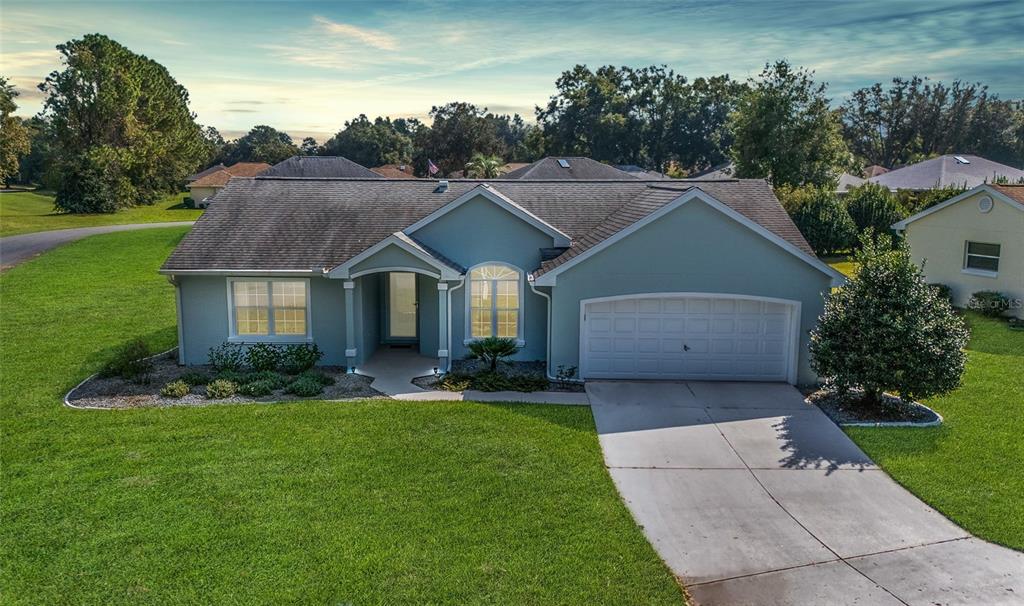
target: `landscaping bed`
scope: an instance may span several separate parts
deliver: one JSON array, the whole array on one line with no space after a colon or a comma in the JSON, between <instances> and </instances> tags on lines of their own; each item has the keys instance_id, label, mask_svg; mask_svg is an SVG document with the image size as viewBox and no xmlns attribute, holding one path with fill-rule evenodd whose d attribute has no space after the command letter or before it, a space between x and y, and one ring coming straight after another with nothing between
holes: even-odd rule
<instances>
[{"instance_id":1,"label":"landscaping bed","mask_svg":"<svg viewBox=\"0 0 1024 606\"><path fill-rule=\"evenodd\" d=\"M906 402L895 396L884 393L878 406L865 406L860 400L860 392L841 393L828 389L813 387L803 391L808 401L819 408L836 423L840 425L859 424L904 424L933 425L941 422L941 417L928 407L916 402Z\"/></svg>"},{"instance_id":2,"label":"landscaping bed","mask_svg":"<svg viewBox=\"0 0 1024 606\"><path fill-rule=\"evenodd\" d=\"M584 388L582 383L563 381L549 381L545 375L546 364L542 361L521 362L517 361L504 361L499 363L496 371L491 371L484 361L469 359L467 360L453 360L451 370L440 378L431 376L417 378L412 381L417 386L427 390L464 391L468 389L486 392L509 391L531 392L540 391L583 392Z\"/></svg>"}]
</instances>

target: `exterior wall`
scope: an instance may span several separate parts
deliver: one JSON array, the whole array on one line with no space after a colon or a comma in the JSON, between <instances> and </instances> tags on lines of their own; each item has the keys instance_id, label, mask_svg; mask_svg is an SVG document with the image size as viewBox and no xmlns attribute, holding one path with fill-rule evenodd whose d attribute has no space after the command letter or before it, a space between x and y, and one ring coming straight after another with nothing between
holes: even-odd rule
<instances>
[{"instance_id":1,"label":"exterior wall","mask_svg":"<svg viewBox=\"0 0 1024 606\"><path fill-rule=\"evenodd\" d=\"M417 275L417 281L418 313L417 324L419 344L419 350L422 355L430 357L436 357L439 349L439 321L437 280L425 275Z\"/></svg>"},{"instance_id":2,"label":"exterior wall","mask_svg":"<svg viewBox=\"0 0 1024 606\"><path fill-rule=\"evenodd\" d=\"M540 265L540 248L553 246L551 237L483 197L479 197L464 204L415 232L415 237L430 247L464 267L470 268L485 262L503 262L517 267L525 273L531 271ZM534 293L524 284L522 316L525 344L515 358L521 360L543 360L546 356L546 301ZM465 356L467 285L451 290L451 325L452 341L451 358L457 359Z\"/></svg>"},{"instance_id":3,"label":"exterior wall","mask_svg":"<svg viewBox=\"0 0 1024 606\"><path fill-rule=\"evenodd\" d=\"M189 187L190 195L197 204L201 202L206 198L212 196L218 192L220 188L208 187Z\"/></svg>"},{"instance_id":4,"label":"exterior wall","mask_svg":"<svg viewBox=\"0 0 1024 606\"><path fill-rule=\"evenodd\" d=\"M357 320L355 324L357 355L356 361L359 365L369 359L380 344L382 320L381 315L381 279L385 274L370 274L356 279L356 316Z\"/></svg>"},{"instance_id":5,"label":"exterior wall","mask_svg":"<svg viewBox=\"0 0 1024 606\"><path fill-rule=\"evenodd\" d=\"M230 336L227 284L228 276L177 276L181 293L182 348L185 365L207 364L209 349L225 342ZM344 293L341 281L316 277L310 279L310 301L311 333L314 341L325 354L320 364L327 365L344 365L345 332L344 317Z\"/></svg>"},{"instance_id":6,"label":"exterior wall","mask_svg":"<svg viewBox=\"0 0 1024 606\"><path fill-rule=\"evenodd\" d=\"M905 235L915 261L924 263L924 273L929 282L946 284L952 289L955 305L965 307L974 291L993 290L1001 292L1010 298L1024 301L1024 213L996 198L991 212L981 213L978 208L978 199L988 193L983 191L908 224ZM1001 244L998 277L993 277L963 273L966 241ZM1012 313L1024 318L1024 310L1019 305Z\"/></svg>"},{"instance_id":7,"label":"exterior wall","mask_svg":"<svg viewBox=\"0 0 1024 606\"><path fill-rule=\"evenodd\" d=\"M437 274L437 269L411 254L394 245L389 245L351 268L349 274L356 274L370 269L393 268L415 268Z\"/></svg>"},{"instance_id":8,"label":"exterior wall","mask_svg":"<svg viewBox=\"0 0 1024 606\"><path fill-rule=\"evenodd\" d=\"M560 274L552 291L552 354L548 365L552 370L560 365L579 366L580 300L592 298L653 292L698 292L752 295L801 301L801 310L798 379L800 383L812 383L817 379L809 367L808 336L824 306L823 293L829 292L831 280L828 276L700 201L693 200Z\"/></svg>"}]
</instances>

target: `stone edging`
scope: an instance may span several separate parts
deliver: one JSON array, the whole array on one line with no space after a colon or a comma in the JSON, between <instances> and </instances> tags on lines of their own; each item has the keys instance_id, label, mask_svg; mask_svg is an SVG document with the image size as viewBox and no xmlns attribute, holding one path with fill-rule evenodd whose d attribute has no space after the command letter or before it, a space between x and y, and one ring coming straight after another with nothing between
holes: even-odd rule
<instances>
[{"instance_id":1,"label":"stone edging","mask_svg":"<svg viewBox=\"0 0 1024 606\"><path fill-rule=\"evenodd\" d=\"M98 376L99 371L90 375L77 384L63 396L63 405L70 408L78 410L122 410L126 408L112 407L90 406L72 404L70 400L71 396L81 387L86 383ZM142 359L147 360L157 358L177 350L177 345L171 349L148 356Z\"/></svg>"},{"instance_id":2,"label":"stone edging","mask_svg":"<svg viewBox=\"0 0 1024 606\"><path fill-rule=\"evenodd\" d=\"M875 427L879 428L892 427L911 427L922 428L935 427L940 425L945 421L940 413L921 403L915 401L914 404L927 410L933 414L936 418L935 420L926 422L902 421L864 421L836 422L841 427ZM803 401L809 405L818 407L807 398Z\"/></svg>"}]
</instances>

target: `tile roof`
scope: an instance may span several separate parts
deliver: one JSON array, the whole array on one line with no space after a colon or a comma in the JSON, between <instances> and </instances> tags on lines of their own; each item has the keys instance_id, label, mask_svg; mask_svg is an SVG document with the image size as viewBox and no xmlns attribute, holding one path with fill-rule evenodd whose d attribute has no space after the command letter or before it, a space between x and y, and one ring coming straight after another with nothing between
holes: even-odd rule
<instances>
[{"instance_id":1,"label":"tile roof","mask_svg":"<svg viewBox=\"0 0 1024 606\"><path fill-rule=\"evenodd\" d=\"M186 182L191 182L199 179L215 172L226 168L224 164L220 163L209 167L186 178Z\"/></svg>"},{"instance_id":2,"label":"tile roof","mask_svg":"<svg viewBox=\"0 0 1024 606\"><path fill-rule=\"evenodd\" d=\"M310 178L380 178L380 175L361 165L341 156L293 156L262 172L262 176Z\"/></svg>"},{"instance_id":3,"label":"tile roof","mask_svg":"<svg viewBox=\"0 0 1024 606\"><path fill-rule=\"evenodd\" d=\"M388 164L372 168L371 170L381 176L386 178L403 179L412 179L416 178L412 164Z\"/></svg>"},{"instance_id":4,"label":"tile roof","mask_svg":"<svg viewBox=\"0 0 1024 606\"><path fill-rule=\"evenodd\" d=\"M260 177L232 179L163 265L163 270L302 270L339 265L387 237L402 230L482 184L489 184L494 190L571 237L575 245L562 255L597 241L648 214L695 186L812 255L811 250L764 180L684 181L643 182L631 178L619 181L527 180L451 180L446 191L438 193L435 179L299 179Z\"/></svg>"},{"instance_id":5,"label":"tile roof","mask_svg":"<svg viewBox=\"0 0 1024 606\"><path fill-rule=\"evenodd\" d=\"M969 188L986 183L991 183L999 177L1004 177L1013 182L1024 178L1024 171L977 156L964 154L949 154L923 161L870 178L870 182L881 184L892 190L904 189L913 190L923 190L953 186ZM957 159L967 160L967 164Z\"/></svg>"},{"instance_id":6,"label":"tile roof","mask_svg":"<svg viewBox=\"0 0 1024 606\"><path fill-rule=\"evenodd\" d=\"M554 180L588 180L611 179L624 179L635 178L631 174L606 164L584 157L566 157L547 157L530 164L509 172L502 176L503 179ZM563 161L568 167L562 166Z\"/></svg>"},{"instance_id":7,"label":"tile roof","mask_svg":"<svg viewBox=\"0 0 1024 606\"><path fill-rule=\"evenodd\" d=\"M224 187L232 177L253 177L261 174L271 167L266 163L260 163L240 162L235 164L210 173L190 183L188 187Z\"/></svg>"},{"instance_id":8,"label":"tile roof","mask_svg":"<svg viewBox=\"0 0 1024 606\"><path fill-rule=\"evenodd\" d=\"M991 187L1013 199L1023 204L1024 204L1024 184L1005 185L1003 184L992 184Z\"/></svg>"}]
</instances>

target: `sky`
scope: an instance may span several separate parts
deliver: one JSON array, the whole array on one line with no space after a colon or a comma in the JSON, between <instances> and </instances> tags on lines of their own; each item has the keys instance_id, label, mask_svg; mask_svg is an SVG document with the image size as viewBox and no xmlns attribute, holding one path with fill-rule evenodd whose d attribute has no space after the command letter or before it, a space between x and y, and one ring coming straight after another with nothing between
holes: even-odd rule
<instances>
[{"instance_id":1,"label":"sky","mask_svg":"<svg viewBox=\"0 0 1024 606\"><path fill-rule=\"evenodd\" d=\"M839 0L581 2L570 0L479 2L401 1L374 2L182 1L65 2L1 0L0 5L0 74L11 78L21 92L19 114L27 117L40 110L42 98L35 86L60 63L55 45L91 32L100 32L163 64L190 93L190 105L201 124L214 126L230 139L258 124L268 124L299 138L312 135L322 142L357 115L425 118L431 107L456 100L468 101L500 113L518 113L532 121L535 106L547 103L559 74L576 64L641 66L662 63L691 78L726 73L741 80L756 75L766 62L781 58L814 70L836 103L857 88L898 76L922 75L935 80L982 81L1003 98L1024 98L1024 0L850 2Z\"/></svg>"}]
</instances>

